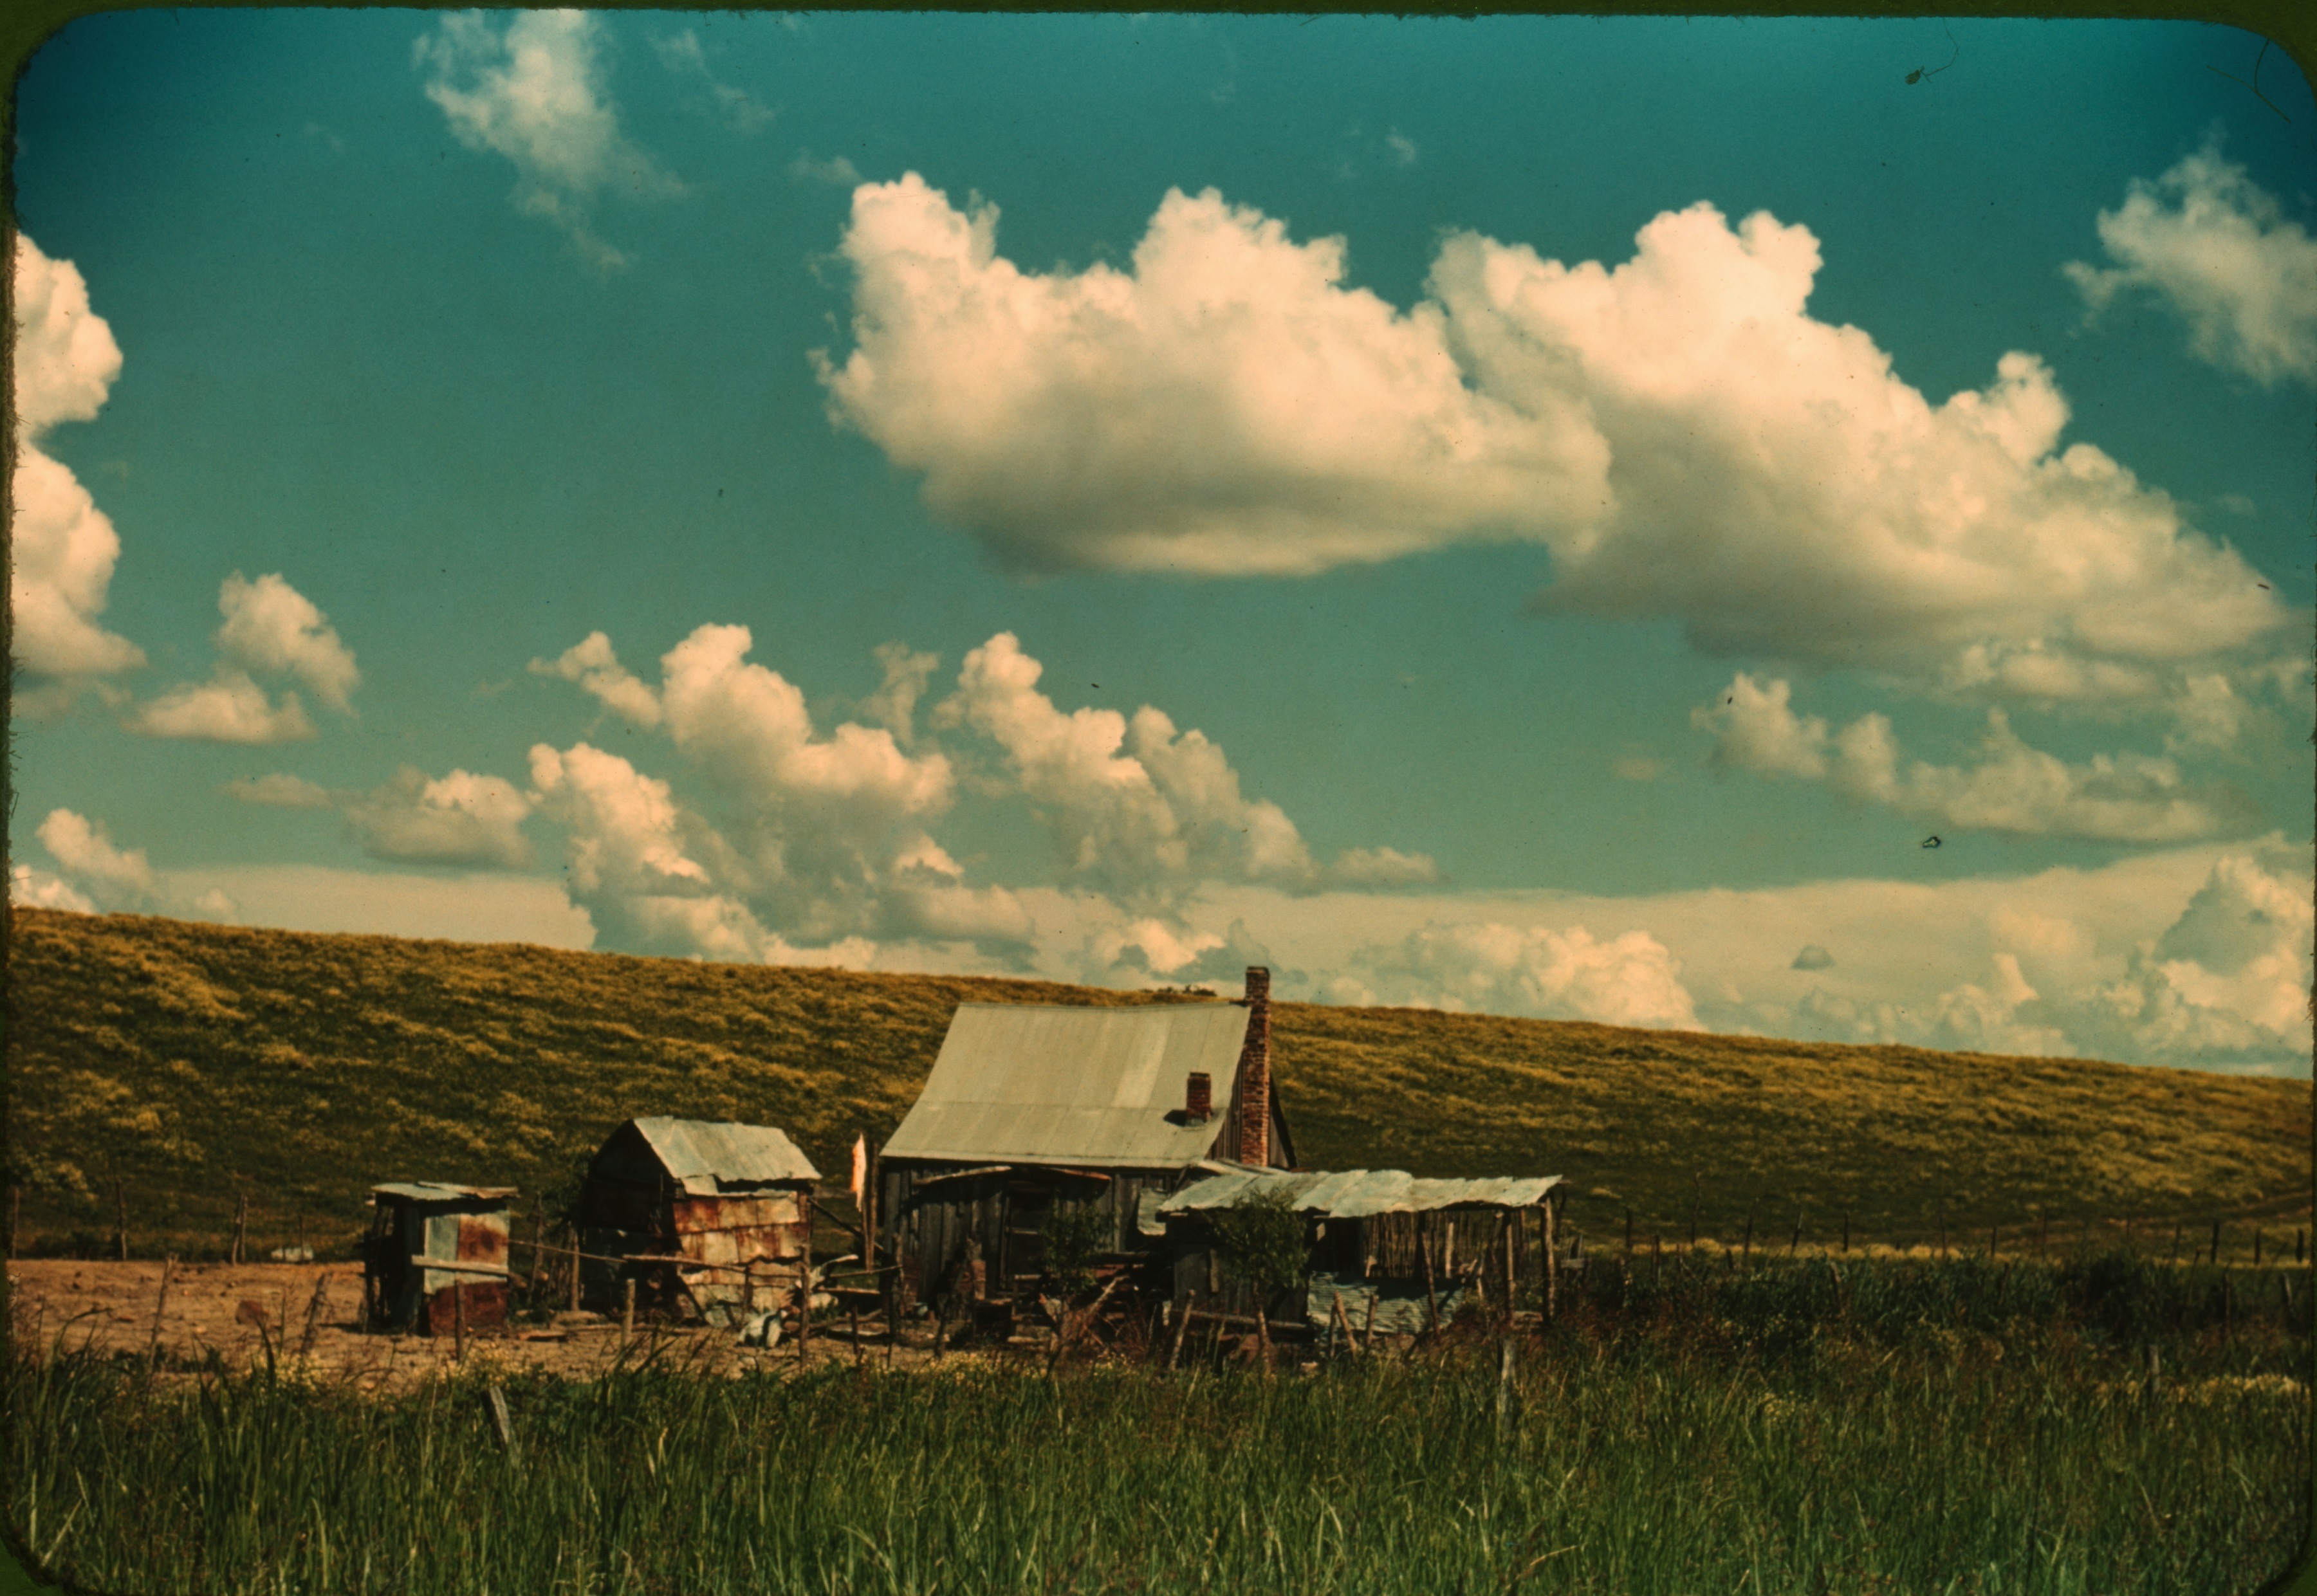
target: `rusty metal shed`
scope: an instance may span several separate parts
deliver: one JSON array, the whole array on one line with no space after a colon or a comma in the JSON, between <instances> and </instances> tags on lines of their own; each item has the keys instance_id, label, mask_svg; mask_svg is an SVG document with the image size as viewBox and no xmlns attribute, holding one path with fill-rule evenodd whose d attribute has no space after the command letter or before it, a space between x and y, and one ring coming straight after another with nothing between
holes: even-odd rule
<instances>
[{"instance_id":1,"label":"rusty metal shed","mask_svg":"<svg viewBox=\"0 0 2317 1596\"><path fill-rule=\"evenodd\" d=\"M586 1298L605 1311L618 1306L629 1279L636 1282L639 1305L729 1324L744 1314L784 1306L809 1269L815 1166L781 1130L769 1127L654 1116L628 1120L613 1132L590 1163L577 1208L584 1252L591 1256L583 1279Z\"/></svg>"},{"instance_id":2,"label":"rusty metal shed","mask_svg":"<svg viewBox=\"0 0 2317 1596\"><path fill-rule=\"evenodd\" d=\"M1111 1251L1127 1253L1147 1244L1136 1219L1145 1193L1171 1191L1201 1160L1220 1158L1281 1167L1293 1164L1293 1144L1270 1067L1268 971L1253 967L1243 1001L1128 1005L960 1004L920 1097L881 1153L876 1193L880 1254L899 1263L897 1290L903 1302L933 1297L962 1280L961 1296L1007 1295L1023 1288L1043 1269L1042 1228L1058 1208L1096 1207L1108 1216Z\"/></svg>"},{"instance_id":3,"label":"rusty metal shed","mask_svg":"<svg viewBox=\"0 0 2317 1596\"><path fill-rule=\"evenodd\" d=\"M391 1182L371 1188L372 1226L363 1243L365 1321L371 1328L447 1335L460 1321L471 1329L505 1324L508 1304L508 1207L516 1189L427 1182Z\"/></svg>"},{"instance_id":4,"label":"rusty metal shed","mask_svg":"<svg viewBox=\"0 0 2317 1596\"><path fill-rule=\"evenodd\" d=\"M1251 1312L1253 1298L1223 1278L1205 1217L1254 1197L1284 1198L1306 1222L1311 1269L1302 1303L1274 1305L1324 1327L1337 1299L1356 1325L1365 1321L1373 1302L1374 1328L1396 1334L1421 1328L1432 1316L1449 1317L1473 1296L1508 1307L1523 1285L1549 1288L1554 1272L1555 1215L1564 1183L1557 1175L1431 1180L1400 1171L1299 1172L1259 1171L1208 1162L1191 1182L1168 1197L1144 1202L1140 1222L1146 1232L1162 1233L1173 1263L1173 1295L1178 1306L1196 1302L1231 1312Z\"/></svg>"}]
</instances>

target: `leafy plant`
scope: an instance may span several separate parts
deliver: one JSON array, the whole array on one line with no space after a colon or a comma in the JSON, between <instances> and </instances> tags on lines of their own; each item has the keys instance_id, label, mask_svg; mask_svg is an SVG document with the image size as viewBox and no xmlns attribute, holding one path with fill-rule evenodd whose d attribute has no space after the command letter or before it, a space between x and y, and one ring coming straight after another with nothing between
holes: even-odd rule
<instances>
[{"instance_id":1,"label":"leafy plant","mask_svg":"<svg viewBox=\"0 0 2317 1596\"><path fill-rule=\"evenodd\" d=\"M1210 1216L1216 1244L1227 1269L1236 1277L1269 1294L1304 1280L1309 1269L1305 1222L1283 1191L1245 1195L1230 1207L1215 1211Z\"/></svg>"},{"instance_id":2,"label":"leafy plant","mask_svg":"<svg viewBox=\"0 0 2317 1596\"><path fill-rule=\"evenodd\" d=\"M1096 1204L1069 1206L1056 1204L1042 1229L1046 1274L1065 1298L1082 1295L1093 1285L1092 1263L1112 1235L1112 1219L1106 1211Z\"/></svg>"}]
</instances>

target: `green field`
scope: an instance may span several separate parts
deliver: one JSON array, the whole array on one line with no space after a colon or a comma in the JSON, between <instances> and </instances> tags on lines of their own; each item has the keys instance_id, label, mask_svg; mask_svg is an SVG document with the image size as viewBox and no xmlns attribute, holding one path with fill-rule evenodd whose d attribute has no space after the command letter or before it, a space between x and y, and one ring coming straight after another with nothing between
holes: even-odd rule
<instances>
[{"instance_id":1,"label":"green field","mask_svg":"<svg viewBox=\"0 0 2317 1596\"><path fill-rule=\"evenodd\" d=\"M1134 1358L1048 1374L1038 1359L888 1373L875 1364L702 1379L639 1347L637 1364L586 1383L523 1378L505 1386L515 1451L503 1451L474 1376L381 1399L254 1369L155 1372L139 1359L9 1359L5 1374L7 1531L58 1572L95 1590L657 1596L1237 1592L1301 1596L1543 1592L1691 1596L1700 1592L1912 1596L2224 1596L2258 1590L2292 1563L2310 1524L2309 1271L2173 1270L2110 1253L2059 1265L1819 1262L1733 1271L1717 1261L1588 1270L1557 1321L1518 1338L1509 1388L1488 1325L1461 1324L1409 1356L1331 1354L1266 1379L1194 1341L1173 1374Z\"/></svg>"},{"instance_id":2,"label":"green field","mask_svg":"<svg viewBox=\"0 0 2317 1596\"><path fill-rule=\"evenodd\" d=\"M514 1184L530 1196L562 1186L613 1126L641 1113L747 1119L782 1126L828 1173L841 1175L854 1135L881 1140L907 1110L960 1001L1126 1003L1162 998L1029 982L857 974L263 930L13 909L8 952L8 1154L27 1251L110 1246L120 1181L137 1254L215 1255L241 1192L252 1202L253 1245L284 1240L301 1217L325 1256L353 1235L371 1182L420 1178ZM2041 1214L2055 1244L2132 1218L2140 1247L2162 1254L2185 1225L2184 1255L2224 1220L2224 1255L2248 1257L2256 1226L2273 1250L2309 1220L2311 1083L2107 1064L1820 1045L1433 1012L1280 1003L1275 1010L1275 1063L1302 1162L1311 1168L1402 1167L1424 1174L1560 1173L1575 1182L1570 1214L1593 1244L1622 1236L1628 1207L1639 1237L1686 1243L1694 1210L1703 1236L1737 1244L1751 1213L1758 1246L1832 1244L1847 1212L1856 1239L1983 1248L1992 1226L2006 1253L2031 1244Z\"/></svg>"}]
</instances>

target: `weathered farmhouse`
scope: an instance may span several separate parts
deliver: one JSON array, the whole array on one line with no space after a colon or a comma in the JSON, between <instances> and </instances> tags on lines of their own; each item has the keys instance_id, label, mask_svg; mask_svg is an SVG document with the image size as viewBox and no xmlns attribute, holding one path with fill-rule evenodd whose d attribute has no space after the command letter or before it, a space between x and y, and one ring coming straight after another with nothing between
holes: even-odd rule
<instances>
[{"instance_id":1,"label":"weathered farmhouse","mask_svg":"<svg viewBox=\"0 0 2317 1596\"><path fill-rule=\"evenodd\" d=\"M373 1223L363 1243L365 1322L371 1328L449 1335L461 1321L470 1329L505 1324L508 1303L508 1203L514 1188L464 1186L430 1182L395 1182L372 1187L369 1200L374 1210Z\"/></svg>"},{"instance_id":2,"label":"weathered farmhouse","mask_svg":"<svg viewBox=\"0 0 2317 1596\"><path fill-rule=\"evenodd\" d=\"M636 1281L638 1305L665 1311L693 1311L713 1324L730 1324L747 1314L786 1306L809 1264L815 1167L782 1131L769 1127L649 1117L629 1120L613 1132L589 1164L577 1207L582 1251L591 1256L583 1279L583 1296L593 1306L607 1311L622 1304L627 1279Z\"/></svg>"},{"instance_id":3,"label":"weathered farmhouse","mask_svg":"<svg viewBox=\"0 0 2317 1596\"><path fill-rule=\"evenodd\" d=\"M1145 1193L1171 1193L1203 1160L1279 1169L1293 1165L1293 1142L1271 1073L1268 970L1250 967L1243 1002L1134 1006L961 1004L919 1099L881 1152L877 1192L881 1255L899 1265L897 1290L904 1305L960 1287L964 1297L1010 1296L1039 1276L1044 1263L1042 1233L1058 1208L1094 1207L1105 1216L1111 1251L1134 1251L1150 1239L1139 1223Z\"/></svg>"},{"instance_id":4,"label":"weathered farmhouse","mask_svg":"<svg viewBox=\"0 0 2317 1596\"><path fill-rule=\"evenodd\" d=\"M1400 1171L1263 1172L1215 1164L1155 1206L1171 1262L1174 1307L1250 1315L1257 1305L1250 1290L1222 1270L1210 1217L1250 1198L1284 1199L1304 1221L1310 1271L1308 1282L1261 1305L1275 1322L1302 1320L1323 1331L1339 1306L1353 1328L1406 1334L1453 1315L1471 1297L1509 1310L1527 1291L1548 1300L1555 1279L1556 1210L1564 1195L1561 1178L1424 1179Z\"/></svg>"}]
</instances>

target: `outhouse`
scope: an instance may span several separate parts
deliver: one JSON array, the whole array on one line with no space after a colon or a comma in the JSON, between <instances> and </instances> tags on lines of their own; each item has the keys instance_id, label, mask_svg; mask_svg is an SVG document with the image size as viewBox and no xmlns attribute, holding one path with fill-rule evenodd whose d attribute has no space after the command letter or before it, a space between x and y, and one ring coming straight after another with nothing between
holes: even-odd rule
<instances>
[{"instance_id":1,"label":"outhouse","mask_svg":"<svg viewBox=\"0 0 2317 1596\"><path fill-rule=\"evenodd\" d=\"M508 1210L515 1188L467 1186L433 1182L396 1182L374 1186L369 1198L375 1215L363 1245L365 1323L373 1329L449 1335L461 1322L469 1330L504 1324L509 1306Z\"/></svg>"}]
</instances>

